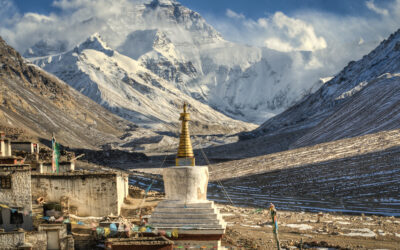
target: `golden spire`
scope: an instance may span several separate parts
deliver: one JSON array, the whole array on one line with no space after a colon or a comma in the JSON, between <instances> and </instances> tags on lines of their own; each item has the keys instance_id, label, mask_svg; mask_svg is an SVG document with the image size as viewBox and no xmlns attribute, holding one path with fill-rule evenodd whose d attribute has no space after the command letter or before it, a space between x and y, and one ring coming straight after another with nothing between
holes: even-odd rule
<instances>
[{"instance_id":1,"label":"golden spire","mask_svg":"<svg viewBox=\"0 0 400 250\"><path fill-rule=\"evenodd\" d=\"M188 112L187 114L187 106L186 101L183 106L183 113L180 114L180 119L182 122L181 130L180 139L177 157L176 160L176 166L185 166L189 165L194 166L195 164L195 160L191 143L190 139L189 126L190 116Z\"/></svg>"}]
</instances>

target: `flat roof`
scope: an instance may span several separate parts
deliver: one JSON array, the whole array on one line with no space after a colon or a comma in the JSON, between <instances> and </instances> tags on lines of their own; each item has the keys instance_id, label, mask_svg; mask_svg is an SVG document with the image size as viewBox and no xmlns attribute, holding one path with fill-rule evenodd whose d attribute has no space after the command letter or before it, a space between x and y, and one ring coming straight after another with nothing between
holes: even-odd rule
<instances>
[{"instance_id":1,"label":"flat roof","mask_svg":"<svg viewBox=\"0 0 400 250\"><path fill-rule=\"evenodd\" d=\"M116 245L120 245L124 246L131 245L135 245L140 246L140 245L144 246L145 245L149 246L154 245L171 245L175 243L163 236L156 236L154 237L149 237L129 238L108 238L105 244L110 243L115 246Z\"/></svg>"},{"instance_id":2,"label":"flat roof","mask_svg":"<svg viewBox=\"0 0 400 250\"><path fill-rule=\"evenodd\" d=\"M22 159L20 160L25 159L19 156L16 156L10 155L12 156L0 156L0 160L5 159Z\"/></svg>"},{"instance_id":3,"label":"flat roof","mask_svg":"<svg viewBox=\"0 0 400 250\"><path fill-rule=\"evenodd\" d=\"M31 175L32 177L39 178L43 177L46 178L46 177L51 178L75 178L79 177L80 178L84 177L85 178L106 177L114 177L119 175L128 176L128 174L120 172L112 171L92 171L78 170L80 171L76 171L57 173L44 173L32 172Z\"/></svg>"},{"instance_id":4,"label":"flat roof","mask_svg":"<svg viewBox=\"0 0 400 250\"><path fill-rule=\"evenodd\" d=\"M10 170L30 170L30 165L28 164L0 164L0 173L1 171Z\"/></svg>"}]
</instances>

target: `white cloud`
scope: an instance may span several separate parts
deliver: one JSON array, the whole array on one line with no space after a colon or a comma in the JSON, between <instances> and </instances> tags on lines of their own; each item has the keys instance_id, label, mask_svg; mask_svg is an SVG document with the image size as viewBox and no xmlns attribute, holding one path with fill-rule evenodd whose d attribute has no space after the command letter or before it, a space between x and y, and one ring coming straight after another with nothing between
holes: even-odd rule
<instances>
[{"instance_id":1,"label":"white cloud","mask_svg":"<svg viewBox=\"0 0 400 250\"><path fill-rule=\"evenodd\" d=\"M366 4L367 8L373 11L378 14L385 16L388 16L389 15L389 11L386 9L380 8L375 5L374 0L370 0L366 2Z\"/></svg>"},{"instance_id":2,"label":"white cloud","mask_svg":"<svg viewBox=\"0 0 400 250\"><path fill-rule=\"evenodd\" d=\"M226 12L226 16L230 18L237 19L243 19L246 17L242 14L239 14L230 9L227 9Z\"/></svg>"},{"instance_id":3,"label":"white cloud","mask_svg":"<svg viewBox=\"0 0 400 250\"><path fill-rule=\"evenodd\" d=\"M271 25L268 26L273 29L273 33L265 40L265 44L268 48L280 51L286 52L300 50L309 51L313 51L321 49L325 49L327 46L326 42L324 38L316 35L313 26L299 19L294 18L290 18L281 12L276 12L270 20Z\"/></svg>"},{"instance_id":4,"label":"white cloud","mask_svg":"<svg viewBox=\"0 0 400 250\"><path fill-rule=\"evenodd\" d=\"M35 13L26 13L23 15L16 15L12 21L8 16L9 25L3 25L3 20L0 25L0 34L4 39L21 52L23 52L40 40L52 41L67 40L67 44L73 46L82 41L95 32L100 32L112 42L118 42L124 34L117 29L124 29L117 24L120 19L126 18L123 22L128 23L129 16L126 15L127 11L133 8L134 2L127 0L58 0L53 2L53 6L59 8L60 12L57 14L42 15ZM8 0L0 0L2 3L13 4ZM2 9L0 7L0 15Z\"/></svg>"}]
</instances>

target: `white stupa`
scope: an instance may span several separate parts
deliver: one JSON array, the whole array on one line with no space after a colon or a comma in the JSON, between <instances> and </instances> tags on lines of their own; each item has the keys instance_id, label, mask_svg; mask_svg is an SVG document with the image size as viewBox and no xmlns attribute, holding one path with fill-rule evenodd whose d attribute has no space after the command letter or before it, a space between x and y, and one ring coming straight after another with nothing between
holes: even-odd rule
<instances>
[{"instance_id":1,"label":"white stupa","mask_svg":"<svg viewBox=\"0 0 400 250\"><path fill-rule=\"evenodd\" d=\"M213 201L207 200L207 188L209 177L208 166L195 166L195 160L190 140L188 125L190 117L186 110L186 104L184 104L184 111L181 115L182 127L180 138L180 142L175 167L165 168L163 171L163 176L166 199L160 202L151 216L149 222L155 229L174 232L171 238L175 243L175 246L194 247L220 248L221 244L221 239L225 231L226 225Z\"/></svg>"}]
</instances>

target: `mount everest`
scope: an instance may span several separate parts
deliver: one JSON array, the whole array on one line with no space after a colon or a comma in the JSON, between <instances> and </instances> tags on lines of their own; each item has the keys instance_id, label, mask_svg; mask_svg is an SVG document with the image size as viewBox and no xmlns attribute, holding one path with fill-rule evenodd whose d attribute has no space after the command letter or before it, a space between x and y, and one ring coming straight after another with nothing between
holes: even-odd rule
<instances>
[{"instance_id":1,"label":"mount everest","mask_svg":"<svg viewBox=\"0 0 400 250\"><path fill-rule=\"evenodd\" d=\"M314 84L309 84L310 76L317 69L311 51L280 52L268 49L237 44L227 41L197 13L174 1L155 1L138 4L116 18L110 18L106 23L102 23L95 17L90 17L80 23L82 30L94 30L93 34L85 38L80 34L84 42L73 44L68 40L41 40L23 54L31 61L63 80L81 92L115 113L140 125L159 129L174 120L173 115L177 113L181 101L187 101L197 108L194 112L201 123L218 123L240 132L245 127L251 129L253 125L232 120L234 119L252 123L261 123L284 110L307 94L319 88L324 82L314 78ZM303 72L300 76L292 72Z\"/></svg>"}]
</instances>

